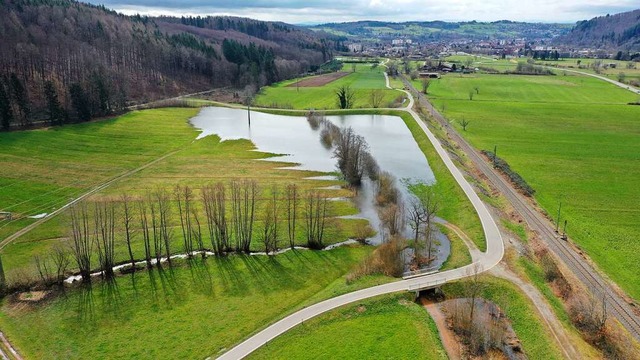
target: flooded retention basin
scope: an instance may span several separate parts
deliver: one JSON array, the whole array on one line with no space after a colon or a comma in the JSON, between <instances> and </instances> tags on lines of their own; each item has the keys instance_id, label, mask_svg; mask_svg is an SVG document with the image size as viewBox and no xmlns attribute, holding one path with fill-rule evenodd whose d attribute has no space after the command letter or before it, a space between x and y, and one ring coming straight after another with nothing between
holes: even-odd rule
<instances>
[{"instance_id":1,"label":"flooded retention basin","mask_svg":"<svg viewBox=\"0 0 640 360\"><path fill-rule=\"evenodd\" d=\"M240 139L247 139L253 142L259 151L285 155L270 158L267 160L299 164L291 169L330 172L337 171L333 150L324 146L320 140L321 128L313 129L305 117L268 114L252 111L250 126L247 110L218 107L208 107L202 109L200 113L190 120L191 124L201 132L197 139L216 134L222 141ZM366 114L368 115L350 115L326 116L327 120L342 128L351 127L355 133L364 137L368 144L370 152L377 161L381 169L392 174L399 180L431 184L436 181L428 162L403 120L397 116ZM366 180L354 200L360 211L359 217L369 220L372 227L380 233L380 223L374 203L374 186ZM442 234L438 232L437 237L440 243L437 256L431 267L438 268L445 261L449 254L449 240ZM398 186L406 200L411 196L403 181L398 181ZM382 237L378 235L370 239L373 244L382 242Z\"/></svg>"}]
</instances>

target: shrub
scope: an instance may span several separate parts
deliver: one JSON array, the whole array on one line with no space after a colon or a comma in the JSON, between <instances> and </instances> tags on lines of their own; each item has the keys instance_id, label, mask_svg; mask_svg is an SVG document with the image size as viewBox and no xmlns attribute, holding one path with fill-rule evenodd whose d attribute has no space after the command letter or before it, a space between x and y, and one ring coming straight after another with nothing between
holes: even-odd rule
<instances>
[{"instance_id":1,"label":"shrub","mask_svg":"<svg viewBox=\"0 0 640 360\"><path fill-rule=\"evenodd\" d=\"M511 169L508 163L504 160L500 158L495 156L493 152L486 150L480 151L488 158L493 161L495 157L495 167L507 176L512 184L517 188L525 195L530 197L534 195L535 191L520 175Z\"/></svg>"}]
</instances>

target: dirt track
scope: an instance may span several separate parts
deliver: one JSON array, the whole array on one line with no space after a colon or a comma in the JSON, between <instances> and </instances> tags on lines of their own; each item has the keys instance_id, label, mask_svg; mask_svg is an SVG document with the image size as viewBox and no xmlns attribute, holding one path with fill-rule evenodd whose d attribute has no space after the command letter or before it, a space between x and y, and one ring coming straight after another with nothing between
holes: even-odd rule
<instances>
[{"instance_id":1,"label":"dirt track","mask_svg":"<svg viewBox=\"0 0 640 360\"><path fill-rule=\"evenodd\" d=\"M345 76L349 74L348 72L335 72L316 76L310 78L306 78L288 85L287 87L320 87Z\"/></svg>"}]
</instances>

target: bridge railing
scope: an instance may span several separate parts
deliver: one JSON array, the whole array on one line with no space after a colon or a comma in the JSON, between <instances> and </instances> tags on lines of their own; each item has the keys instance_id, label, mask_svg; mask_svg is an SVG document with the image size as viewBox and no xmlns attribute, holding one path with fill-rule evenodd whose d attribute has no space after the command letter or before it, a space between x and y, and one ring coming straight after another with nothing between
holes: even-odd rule
<instances>
[{"instance_id":1,"label":"bridge railing","mask_svg":"<svg viewBox=\"0 0 640 360\"><path fill-rule=\"evenodd\" d=\"M446 278L443 279L426 281L422 282L419 282L415 284L411 284L408 288L408 291L415 291L432 288L443 284L447 282Z\"/></svg>"}]
</instances>

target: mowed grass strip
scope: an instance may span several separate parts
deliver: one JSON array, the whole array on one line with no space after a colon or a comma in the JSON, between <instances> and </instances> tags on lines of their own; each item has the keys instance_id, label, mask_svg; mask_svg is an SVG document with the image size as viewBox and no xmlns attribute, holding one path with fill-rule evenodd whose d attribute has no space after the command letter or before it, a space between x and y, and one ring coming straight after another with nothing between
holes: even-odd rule
<instances>
[{"instance_id":1,"label":"mowed grass strip","mask_svg":"<svg viewBox=\"0 0 640 360\"><path fill-rule=\"evenodd\" d=\"M341 86L350 86L355 93L353 108L372 108L370 99L371 91L375 89L381 89L384 95L380 107L389 107L392 102L402 95L400 92L386 88L385 78L383 74L386 69L382 66L376 66L375 68L368 64L357 64L356 71L322 86L314 87L300 87L290 86L298 80L291 80L279 83L262 89L254 101L256 106L298 109L337 109L337 104L335 91ZM351 65L347 64L342 71L351 71Z\"/></svg>"},{"instance_id":2,"label":"mowed grass strip","mask_svg":"<svg viewBox=\"0 0 640 360\"><path fill-rule=\"evenodd\" d=\"M117 277L114 284L98 282L91 289L83 288L71 289L46 303L34 305L15 304L5 297L0 314L0 327L25 358L44 359L105 359L122 358L153 359L201 359L217 355L253 333L294 310L305 300L337 281L371 251L370 247L357 246L340 248L329 251L294 251L272 257L260 256L232 256L221 258L195 259L190 263L162 270L140 271L132 275Z\"/></svg>"},{"instance_id":3,"label":"mowed grass strip","mask_svg":"<svg viewBox=\"0 0 640 360\"><path fill-rule=\"evenodd\" d=\"M404 294L387 295L362 301L342 307L305 322L277 338L250 355L247 359L394 359L398 358L415 359L448 359L438 336L437 327L424 308L414 302L412 294Z\"/></svg>"},{"instance_id":4,"label":"mowed grass strip","mask_svg":"<svg viewBox=\"0 0 640 360\"><path fill-rule=\"evenodd\" d=\"M640 174L640 107L625 104L635 99L633 94L600 80L579 76L502 76L480 75L466 78L445 77L436 82L429 89L431 99L466 139L476 148L492 150L497 144L498 154L536 190L535 199L555 219L560 200L562 204L561 222L568 221L567 232L587 253L603 271L636 300L640 299L640 284L638 280L640 256L640 207L640 187L636 186ZM465 94L476 85L480 89L472 101L464 98ZM466 132L462 130L459 121L463 118L469 121Z\"/></svg>"}]
</instances>

